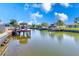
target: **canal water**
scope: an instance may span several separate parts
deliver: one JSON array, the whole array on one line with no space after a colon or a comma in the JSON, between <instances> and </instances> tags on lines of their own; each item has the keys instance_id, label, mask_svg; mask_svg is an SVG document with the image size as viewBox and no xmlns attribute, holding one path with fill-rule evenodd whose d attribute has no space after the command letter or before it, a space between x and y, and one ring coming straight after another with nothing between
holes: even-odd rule
<instances>
[{"instance_id":1,"label":"canal water","mask_svg":"<svg viewBox=\"0 0 79 59\"><path fill-rule=\"evenodd\" d=\"M23 38L25 37L21 38L17 37L18 38L14 37L16 38L11 37L10 39L11 39L8 45L8 47L5 53L5 56L72 56L73 54L73 56L77 55L75 56L79 55L79 33L75 33L63 32L50 32L46 31L32 30L31 33L31 37L27 38Z\"/></svg>"}]
</instances>

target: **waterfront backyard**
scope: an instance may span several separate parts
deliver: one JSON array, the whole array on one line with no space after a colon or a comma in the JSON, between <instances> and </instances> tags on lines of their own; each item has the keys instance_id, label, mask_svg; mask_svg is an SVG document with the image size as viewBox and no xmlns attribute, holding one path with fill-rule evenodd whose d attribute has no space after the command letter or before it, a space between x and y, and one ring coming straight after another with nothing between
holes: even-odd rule
<instances>
[{"instance_id":1,"label":"waterfront backyard","mask_svg":"<svg viewBox=\"0 0 79 59\"><path fill-rule=\"evenodd\" d=\"M50 32L46 31L32 30L31 33L31 37L30 38L22 39L21 37L21 40L16 37L17 38L12 38L8 44L8 47L4 55L7 56L55 56L59 55L57 56L65 55L63 56L75 55L79 55L79 33L65 32Z\"/></svg>"},{"instance_id":2,"label":"waterfront backyard","mask_svg":"<svg viewBox=\"0 0 79 59\"><path fill-rule=\"evenodd\" d=\"M1 12L0 16L1 20L0 18L0 55L3 56L79 56L79 4L70 3L64 4L66 3L61 4L63 3L54 3L56 4L48 3L15 3L17 4L10 3L12 4L7 3L4 3L0 4L0 14ZM11 14L10 12L11 10Z\"/></svg>"}]
</instances>

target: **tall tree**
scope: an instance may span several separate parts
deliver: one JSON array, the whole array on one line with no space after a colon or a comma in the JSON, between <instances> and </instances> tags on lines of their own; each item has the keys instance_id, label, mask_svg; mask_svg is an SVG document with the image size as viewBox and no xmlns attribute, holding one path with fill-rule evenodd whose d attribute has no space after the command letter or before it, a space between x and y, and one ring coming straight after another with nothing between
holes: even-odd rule
<instances>
[{"instance_id":1,"label":"tall tree","mask_svg":"<svg viewBox=\"0 0 79 59\"><path fill-rule=\"evenodd\" d=\"M41 26L48 26L48 23L42 23Z\"/></svg>"},{"instance_id":2,"label":"tall tree","mask_svg":"<svg viewBox=\"0 0 79 59\"><path fill-rule=\"evenodd\" d=\"M57 24L55 25L62 26L64 25L64 21L59 20L55 23Z\"/></svg>"},{"instance_id":3,"label":"tall tree","mask_svg":"<svg viewBox=\"0 0 79 59\"><path fill-rule=\"evenodd\" d=\"M36 26L37 25L33 24L32 23L31 28L36 28Z\"/></svg>"},{"instance_id":4,"label":"tall tree","mask_svg":"<svg viewBox=\"0 0 79 59\"><path fill-rule=\"evenodd\" d=\"M74 20L74 23L78 23L79 19L77 16Z\"/></svg>"},{"instance_id":5,"label":"tall tree","mask_svg":"<svg viewBox=\"0 0 79 59\"><path fill-rule=\"evenodd\" d=\"M10 21L10 25L14 26L15 28L17 25L17 21L15 19L11 19Z\"/></svg>"},{"instance_id":6,"label":"tall tree","mask_svg":"<svg viewBox=\"0 0 79 59\"><path fill-rule=\"evenodd\" d=\"M77 27L79 22L79 17L76 17L74 20L75 27Z\"/></svg>"}]
</instances>

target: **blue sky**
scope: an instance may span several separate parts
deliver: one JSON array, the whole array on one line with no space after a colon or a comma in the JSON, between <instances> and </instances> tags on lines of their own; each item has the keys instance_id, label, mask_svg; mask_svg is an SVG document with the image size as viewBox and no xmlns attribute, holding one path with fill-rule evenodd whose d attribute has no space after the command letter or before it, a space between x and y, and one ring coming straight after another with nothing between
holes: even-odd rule
<instances>
[{"instance_id":1,"label":"blue sky","mask_svg":"<svg viewBox=\"0 0 79 59\"><path fill-rule=\"evenodd\" d=\"M33 23L40 24L38 23L46 22L50 24L56 22L58 18L59 19L60 19L66 23L69 24L74 22L74 18L77 17L79 17L79 4L77 3L69 3L71 4L67 3L46 3L42 4L38 3L39 4L35 3L25 3L27 4L23 3L3 3L5 4L1 3L3 4L0 3L0 19L4 22L6 23L10 21L10 19L15 19L19 22L28 22L29 24Z\"/></svg>"}]
</instances>

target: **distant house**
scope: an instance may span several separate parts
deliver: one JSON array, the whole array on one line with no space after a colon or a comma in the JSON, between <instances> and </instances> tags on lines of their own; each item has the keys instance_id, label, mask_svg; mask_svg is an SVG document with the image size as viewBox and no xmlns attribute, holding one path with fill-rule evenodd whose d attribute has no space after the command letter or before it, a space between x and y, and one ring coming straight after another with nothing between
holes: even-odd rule
<instances>
[{"instance_id":1,"label":"distant house","mask_svg":"<svg viewBox=\"0 0 79 59\"><path fill-rule=\"evenodd\" d=\"M66 27L65 25L63 26L57 26L56 24L52 24L48 27L51 29L60 29L61 28L62 29Z\"/></svg>"},{"instance_id":2,"label":"distant house","mask_svg":"<svg viewBox=\"0 0 79 59\"><path fill-rule=\"evenodd\" d=\"M18 26L19 29L27 29L28 28L27 23L19 23Z\"/></svg>"},{"instance_id":3,"label":"distant house","mask_svg":"<svg viewBox=\"0 0 79 59\"><path fill-rule=\"evenodd\" d=\"M0 33L6 32L5 31L5 24L2 22L0 22Z\"/></svg>"},{"instance_id":4,"label":"distant house","mask_svg":"<svg viewBox=\"0 0 79 59\"><path fill-rule=\"evenodd\" d=\"M57 26L57 28L61 29L66 28L65 24L64 26Z\"/></svg>"},{"instance_id":5,"label":"distant house","mask_svg":"<svg viewBox=\"0 0 79 59\"><path fill-rule=\"evenodd\" d=\"M48 29L48 26L43 26L40 28L47 29Z\"/></svg>"},{"instance_id":6,"label":"distant house","mask_svg":"<svg viewBox=\"0 0 79 59\"><path fill-rule=\"evenodd\" d=\"M49 28L52 29L58 28L57 27L57 25L53 24L50 24Z\"/></svg>"},{"instance_id":7,"label":"distant house","mask_svg":"<svg viewBox=\"0 0 79 59\"><path fill-rule=\"evenodd\" d=\"M75 26L75 24L69 24L65 26L68 28L74 28Z\"/></svg>"}]
</instances>

